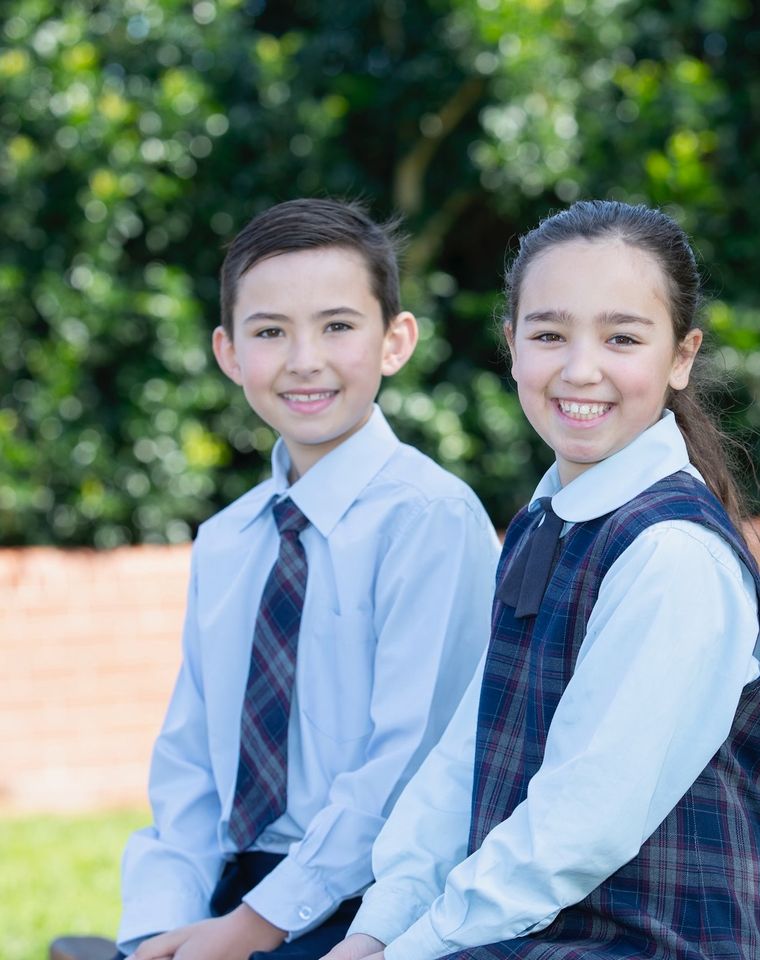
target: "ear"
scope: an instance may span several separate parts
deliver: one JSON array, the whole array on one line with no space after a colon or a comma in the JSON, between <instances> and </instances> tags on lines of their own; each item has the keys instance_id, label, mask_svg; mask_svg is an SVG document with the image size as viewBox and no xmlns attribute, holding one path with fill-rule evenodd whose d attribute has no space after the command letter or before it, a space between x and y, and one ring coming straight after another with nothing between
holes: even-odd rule
<instances>
[{"instance_id":1,"label":"ear","mask_svg":"<svg viewBox=\"0 0 760 960\"><path fill-rule=\"evenodd\" d=\"M514 330L512 324L509 320L505 320L503 324L503 333L509 350L511 365L511 375L516 381L515 372L515 363L516 359Z\"/></svg>"},{"instance_id":2,"label":"ear","mask_svg":"<svg viewBox=\"0 0 760 960\"><path fill-rule=\"evenodd\" d=\"M212 344L214 355L220 368L235 384L242 385L242 378L240 368L237 358L234 342L222 326L217 326L212 335Z\"/></svg>"},{"instance_id":3,"label":"ear","mask_svg":"<svg viewBox=\"0 0 760 960\"><path fill-rule=\"evenodd\" d=\"M418 329L416 320L413 314L404 310L392 319L384 335L381 373L385 376L390 376L398 372L406 363L412 355L418 340Z\"/></svg>"},{"instance_id":4,"label":"ear","mask_svg":"<svg viewBox=\"0 0 760 960\"><path fill-rule=\"evenodd\" d=\"M675 390L685 389L688 384L692 367L703 340L703 332L696 328L689 331L676 349L676 354L669 379L669 386Z\"/></svg>"}]
</instances>

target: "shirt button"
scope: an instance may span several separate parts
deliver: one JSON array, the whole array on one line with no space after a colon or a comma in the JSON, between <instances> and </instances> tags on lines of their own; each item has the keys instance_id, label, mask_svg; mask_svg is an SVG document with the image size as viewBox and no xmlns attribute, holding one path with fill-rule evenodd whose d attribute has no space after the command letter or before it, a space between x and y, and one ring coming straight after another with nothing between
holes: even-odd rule
<instances>
[{"instance_id":1,"label":"shirt button","mask_svg":"<svg viewBox=\"0 0 760 960\"><path fill-rule=\"evenodd\" d=\"M301 905L298 910L298 916L301 920L308 921L312 916L313 910L307 905Z\"/></svg>"}]
</instances>

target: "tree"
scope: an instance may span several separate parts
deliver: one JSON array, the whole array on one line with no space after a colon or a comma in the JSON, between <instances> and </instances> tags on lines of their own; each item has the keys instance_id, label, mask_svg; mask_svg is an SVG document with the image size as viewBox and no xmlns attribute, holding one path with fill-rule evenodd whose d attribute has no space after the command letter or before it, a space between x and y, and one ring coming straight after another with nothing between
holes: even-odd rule
<instances>
[{"instance_id":1,"label":"tree","mask_svg":"<svg viewBox=\"0 0 760 960\"><path fill-rule=\"evenodd\" d=\"M363 196L380 218L399 210L409 230L404 298L421 318L422 340L412 365L385 387L380 399L402 434L472 482L501 526L523 502L548 458L523 421L498 352L499 289L505 249L540 216L580 196L610 195L665 204L695 236L716 292L709 322L735 386L716 395L740 435L756 427L760 347L757 296L752 283L759 141L750 128L760 90L756 63L760 34L757 10L733 1L667 4L606 0L358 0L321 5L309 0L270 5L256 0L119 0L17 0L3 26L0 53L0 210L6 230L0 269L1 337L7 376L0 388L0 529L4 543L115 543L186 539L196 523L261 478L274 437L211 365L207 339L217 317L217 275L225 243L255 211L295 195Z\"/></svg>"}]
</instances>

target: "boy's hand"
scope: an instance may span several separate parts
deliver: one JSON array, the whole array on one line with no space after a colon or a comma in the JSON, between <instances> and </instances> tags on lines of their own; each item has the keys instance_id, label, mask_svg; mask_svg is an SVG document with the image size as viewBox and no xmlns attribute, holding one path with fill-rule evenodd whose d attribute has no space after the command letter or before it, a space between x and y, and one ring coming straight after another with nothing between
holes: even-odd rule
<instances>
[{"instance_id":1,"label":"boy's hand","mask_svg":"<svg viewBox=\"0 0 760 960\"><path fill-rule=\"evenodd\" d=\"M333 948L322 960L384 960L383 952L385 944L370 935L358 933L349 936Z\"/></svg>"},{"instance_id":2,"label":"boy's hand","mask_svg":"<svg viewBox=\"0 0 760 960\"><path fill-rule=\"evenodd\" d=\"M286 932L274 926L245 904L241 905L226 916L201 921L145 940L127 960L247 960L252 953L258 951L267 952L275 950L285 940Z\"/></svg>"}]
</instances>

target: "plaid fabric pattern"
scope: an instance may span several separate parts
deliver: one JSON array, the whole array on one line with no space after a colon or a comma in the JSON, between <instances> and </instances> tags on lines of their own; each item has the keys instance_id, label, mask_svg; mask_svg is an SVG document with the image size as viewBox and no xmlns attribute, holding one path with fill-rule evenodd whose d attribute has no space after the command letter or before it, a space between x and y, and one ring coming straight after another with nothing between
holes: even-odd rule
<instances>
[{"instance_id":1,"label":"plaid fabric pattern","mask_svg":"<svg viewBox=\"0 0 760 960\"><path fill-rule=\"evenodd\" d=\"M636 958L652 960L695 960L760 957L760 679L745 687L728 739L672 812L632 859L581 901L564 909L550 926L535 934L450 955L458 960L562 960ZM683 472L664 479L612 514L574 526L564 538L538 616L518 621L512 608L495 600L492 636L482 685L476 749L470 852L479 847L487 833L526 797L528 783L541 764L547 732L559 700L570 679L602 578L615 560L647 526L668 519L692 520L717 532L729 542L753 574L760 597L760 574L717 499L698 481ZM508 529L498 576L502 577L537 521L523 510Z\"/></svg>"},{"instance_id":2,"label":"plaid fabric pattern","mask_svg":"<svg viewBox=\"0 0 760 960\"><path fill-rule=\"evenodd\" d=\"M287 765L287 736L300 624L307 579L307 559L298 535L310 522L289 498L273 505L273 513L280 535L279 553L265 584L255 626L250 669L241 718L240 756L235 796L229 824L230 833L239 850L246 850L266 826L283 813L286 805Z\"/></svg>"}]
</instances>

